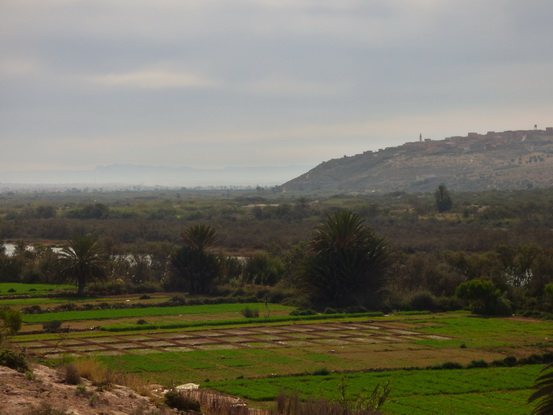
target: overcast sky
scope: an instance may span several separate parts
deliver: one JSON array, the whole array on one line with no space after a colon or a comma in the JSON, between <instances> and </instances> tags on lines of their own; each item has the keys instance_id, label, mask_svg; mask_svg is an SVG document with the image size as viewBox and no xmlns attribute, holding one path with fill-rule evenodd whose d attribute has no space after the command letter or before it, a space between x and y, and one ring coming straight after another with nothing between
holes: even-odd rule
<instances>
[{"instance_id":1,"label":"overcast sky","mask_svg":"<svg viewBox=\"0 0 553 415\"><path fill-rule=\"evenodd\" d=\"M216 168L228 166L314 166L329 159L418 140L419 132L426 138L438 139L469 133L553 126L553 1L547 0L61 0L0 0L0 170L49 169L85 169L117 163Z\"/></svg>"}]
</instances>

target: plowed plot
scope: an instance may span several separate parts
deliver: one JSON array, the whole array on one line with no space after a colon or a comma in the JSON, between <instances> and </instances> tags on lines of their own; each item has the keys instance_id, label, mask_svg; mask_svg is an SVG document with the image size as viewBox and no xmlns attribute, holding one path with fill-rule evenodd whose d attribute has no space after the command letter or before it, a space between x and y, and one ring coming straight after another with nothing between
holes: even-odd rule
<instances>
[{"instance_id":1,"label":"plowed plot","mask_svg":"<svg viewBox=\"0 0 553 415\"><path fill-rule=\"evenodd\" d=\"M19 343L32 353L47 357L52 354L67 353L75 355L82 355L92 352L97 355L116 350L127 350L129 354L135 349L140 349L142 355L147 351L154 353L162 351L170 347L186 348L188 350L205 350L203 346L210 345L209 350L236 348L249 349L257 347L264 348L265 343L271 347L305 347L324 348L328 346L347 346L348 349L375 343L384 343L388 344L403 343L410 340L447 340L451 337L430 335L411 330L398 330L395 323L347 323L334 322L335 323L300 324L285 326L236 328L166 333L153 333L141 335L116 335L100 337L81 337L77 339L58 339L24 342Z\"/></svg>"},{"instance_id":2,"label":"plowed plot","mask_svg":"<svg viewBox=\"0 0 553 415\"><path fill-rule=\"evenodd\" d=\"M76 339L63 339L20 342L30 352L45 357L58 358L64 355L81 356L93 355L120 369L145 374L152 380L164 383L230 379L240 377L258 377L291 374L314 371L323 368L338 371L412 366L413 359L419 359L427 364L438 363L448 359L447 349L432 350L428 347L414 345L413 340L451 341L450 337L443 335L430 335L416 330L417 325L406 322L358 322L354 323L323 322L270 326L212 329L188 331L87 337L83 336Z\"/></svg>"}]
</instances>

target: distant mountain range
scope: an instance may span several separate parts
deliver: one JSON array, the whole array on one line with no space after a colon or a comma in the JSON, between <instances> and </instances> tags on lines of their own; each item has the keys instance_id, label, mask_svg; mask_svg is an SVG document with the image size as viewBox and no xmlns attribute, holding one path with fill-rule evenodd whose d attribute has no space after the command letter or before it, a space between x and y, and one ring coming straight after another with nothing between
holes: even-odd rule
<instances>
[{"instance_id":1,"label":"distant mountain range","mask_svg":"<svg viewBox=\"0 0 553 415\"><path fill-rule=\"evenodd\" d=\"M38 185L60 185L80 187L84 186L99 187L128 186L211 187L234 186L239 187L258 186L276 186L307 171L311 167L303 166L273 167L231 167L220 169L208 169L180 168L161 166L114 164L116 165L100 166L90 170L52 171L8 171L0 172L0 188L13 187L33 184Z\"/></svg>"},{"instance_id":2,"label":"distant mountain range","mask_svg":"<svg viewBox=\"0 0 553 415\"><path fill-rule=\"evenodd\" d=\"M350 157L345 157L324 162L306 173L280 186L280 191L331 191L382 192L403 191L407 192L432 191L441 183L456 191L479 191L493 189L503 190L553 187L553 127L545 130L530 130L491 132L484 134L470 133L466 136L451 137L443 140L423 140L389 148L375 152L369 151Z\"/></svg>"}]
</instances>

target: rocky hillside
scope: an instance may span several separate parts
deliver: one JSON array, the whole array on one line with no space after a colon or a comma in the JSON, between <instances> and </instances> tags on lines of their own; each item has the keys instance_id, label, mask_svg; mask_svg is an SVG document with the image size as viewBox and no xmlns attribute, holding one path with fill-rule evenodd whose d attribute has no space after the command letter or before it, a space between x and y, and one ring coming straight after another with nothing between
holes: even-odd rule
<instances>
[{"instance_id":1,"label":"rocky hillside","mask_svg":"<svg viewBox=\"0 0 553 415\"><path fill-rule=\"evenodd\" d=\"M0 413L8 415L72 414L85 415L94 415L103 414L107 415L148 414L154 415L171 414L177 413L168 409L159 409L148 399L123 386L114 385L107 389L94 386L84 378L81 386L69 385L63 382L62 375L54 369L39 365L34 365L31 376L0 365Z\"/></svg>"},{"instance_id":2,"label":"rocky hillside","mask_svg":"<svg viewBox=\"0 0 553 415\"><path fill-rule=\"evenodd\" d=\"M454 191L469 191L521 189L536 187L545 188L553 186L553 127L545 130L530 130L495 132L484 134L470 133L464 137L451 137L440 141L423 140L381 150L374 152L370 151L350 157L345 157L324 162L308 172L280 186L280 191L335 191L380 192L404 191L408 192L432 191L442 182Z\"/></svg>"}]
</instances>

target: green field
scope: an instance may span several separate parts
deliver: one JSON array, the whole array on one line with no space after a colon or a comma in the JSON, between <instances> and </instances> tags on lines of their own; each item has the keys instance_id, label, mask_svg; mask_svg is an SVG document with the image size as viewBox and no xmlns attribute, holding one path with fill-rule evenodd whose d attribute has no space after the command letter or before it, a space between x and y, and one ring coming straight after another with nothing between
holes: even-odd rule
<instances>
[{"instance_id":1,"label":"green field","mask_svg":"<svg viewBox=\"0 0 553 415\"><path fill-rule=\"evenodd\" d=\"M52 321L97 320L121 318L135 318L159 316L188 315L206 315L220 313L234 313L238 316L241 316L241 310L248 308L261 310L261 313L266 312L264 303L233 303L231 304L201 305L189 305L166 307L155 307L112 309L73 311L56 312L40 314L28 314L23 316L23 322L31 324L42 323ZM271 304L269 307L270 312L292 311L295 307L284 306L277 304Z\"/></svg>"},{"instance_id":2,"label":"green field","mask_svg":"<svg viewBox=\"0 0 553 415\"><path fill-rule=\"evenodd\" d=\"M389 371L358 373L350 373L342 375L281 377L265 379L258 379L254 382L242 380L209 383L209 387L230 394L256 401L270 401L281 391L300 391L304 398L321 396L331 399L338 399L339 386L343 379L347 392L353 396L364 391L372 391L377 384L384 385L388 380L391 384L391 393L385 405L385 413L401 415L452 414L461 415L484 414L528 414L531 407L526 402L535 379L543 366L539 365L528 365L519 367L478 369Z\"/></svg>"},{"instance_id":3,"label":"green field","mask_svg":"<svg viewBox=\"0 0 553 415\"><path fill-rule=\"evenodd\" d=\"M264 317L265 303L221 304L160 307L153 303L150 307L60 312L24 315L25 327L36 327L40 323L57 320L87 327L96 326L98 321L106 322L114 331L89 330L64 333L34 333L17 335L14 340L35 355L51 359L78 359L92 357L115 369L135 374L153 382L169 385L192 382L247 399L254 405L266 406L281 390L298 391L304 397L324 396L335 400L342 380L352 395L390 381L392 393L385 405L386 414L528 414L531 407L526 403L535 379L543 365L443 370L427 369L448 362L456 362L466 367L471 361L500 362L509 355L516 359L553 352L550 336L553 331L553 321L528 319L475 317L463 312L433 314L288 316L293 307L269 304L271 317ZM243 319L241 311L247 307L260 309L261 319ZM134 331L139 317L156 324ZM126 301L122 296L100 299L105 302ZM21 305L45 299L21 299ZM168 328L176 324L187 328ZM142 301L129 296L128 301Z\"/></svg>"},{"instance_id":4,"label":"green field","mask_svg":"<svg viewBox=\"0 0 553 415\"><path fill-rule=\"evenodd\" d=\"M59 284L36 284L14 283L0 283L0 296L17 295L43 295L50 294L54 291L75 291L75 285Z\"/></svg>"}]
</instances>

